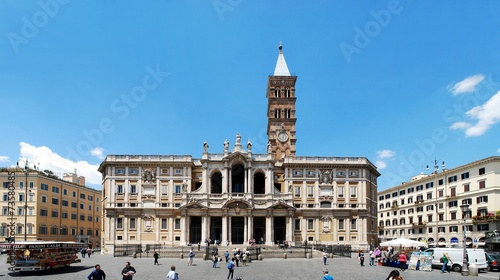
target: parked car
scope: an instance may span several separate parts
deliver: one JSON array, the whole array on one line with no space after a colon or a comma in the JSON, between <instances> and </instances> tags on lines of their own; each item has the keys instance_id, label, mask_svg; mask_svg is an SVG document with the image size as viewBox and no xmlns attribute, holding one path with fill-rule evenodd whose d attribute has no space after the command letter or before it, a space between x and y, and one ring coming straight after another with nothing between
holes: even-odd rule
<instances>
[{"instance_id":1,"label":"parked car","mask_svg":"<svg viewBox=\"0 0 500 280\"><path fill-rule=\"evenodd\" d=\"M0 254L4 254L8 253L8 250L6 249L0 249Z\"/></svg>"},{"instance_id":2,"label":"parked car","mask_svg":"<svg viewBox=\"0 0 500 280\"><path fill-rule=\"evenodd\" d=\"M101 250L101 248L99 247L95 247L97 248L93 248L92 251L95 252L100 252Z\"/></svg>"},{"instance_id":3,"label":"parked car","mask_svg":"<svg viewBox=\"0 0 500 280\"><path fill-rule=\"evenodd\" d=\"M500 253L485 253L486 259L488 263L489 270L495 270L500 271Z\"/></svg>"}]
</instances>

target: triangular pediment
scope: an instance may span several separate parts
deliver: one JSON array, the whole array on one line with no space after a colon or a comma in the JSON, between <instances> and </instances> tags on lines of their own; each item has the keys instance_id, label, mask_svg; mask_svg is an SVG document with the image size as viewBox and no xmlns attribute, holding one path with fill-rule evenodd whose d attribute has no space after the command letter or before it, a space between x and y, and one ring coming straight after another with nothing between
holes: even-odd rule
<instances>
[{"instance_id":1,"label":"triangular pediment","mask_svg":"<svg viewBox=\"0 0 500 280\"><path fill-rule=\"evenodd\" d=\"M208 207L202 204L195 200L193 200L178 208L181 209L208 209Z\"/></svg>"},{"instance_id":2,"label":"triangular pediment","mask_svg":"<svg viewBox=\"0 0 500 280\"><path fill-rule=\"evenodd\" d=\"M269 209L296 209L293 206L289 205L283 201L281 200L279 201L278 201L269 207Z\"/></svg>"}]
</instances>

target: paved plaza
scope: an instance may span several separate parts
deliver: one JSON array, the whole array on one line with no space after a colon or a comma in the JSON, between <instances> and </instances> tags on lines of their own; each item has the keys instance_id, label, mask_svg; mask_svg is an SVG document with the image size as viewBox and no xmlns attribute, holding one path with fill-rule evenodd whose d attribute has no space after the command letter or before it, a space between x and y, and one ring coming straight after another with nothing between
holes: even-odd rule
<instances>
[{"instance_id":1,"label":"paved plaza","mask_svg":"<svg viewBox=\"0 0 500 280\"><path fill-rule=\"evenodd\" d=\"M176 265L180 280L203 279L227 279L228 270L225 262L218 263L218 268L212 268L212 262L195 259L193 266L187 266L187 259L159 259L160 265L153 265L153 258L114 258L109 255L94 254L91 258L82 259L82 263L73 265L69 267L47 272L23 273L25 274L13 273L7 270L6 255L0 256L0 279L5 280L16 279L33 280L41 278L49 280L86 279L97 262L107 274L107 280L121 280L121 271L126 261L130 261L132 266L136 267L137 273L134 280L165 279L171 265ZM325 267L320 258L310 259L266 259L249 263L247 267L236 267L234 278L239 276L246 280L305 279L322 279L322 269L326 267L330 270L330 274L337 280L350 280L355 279L384 280L393 268L380 266L359 266L355 257L351 258L337 258L329 259ZM459 273L449 273L441 274L438 269L431 272L417 271L406 271L402 274L405 280L458 279L462 278ZM500 272L489 272L487 273L480 273L479 277L466 277L478 279L499 279Z\"/></svg>"}]
</instances>

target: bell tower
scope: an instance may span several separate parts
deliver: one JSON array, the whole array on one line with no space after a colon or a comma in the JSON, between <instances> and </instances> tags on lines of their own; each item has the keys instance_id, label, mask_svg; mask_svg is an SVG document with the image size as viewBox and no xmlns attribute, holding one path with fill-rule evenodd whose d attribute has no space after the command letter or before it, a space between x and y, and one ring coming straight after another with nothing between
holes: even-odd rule
<instances>
[{"instance_id":1,"label":"bell tower","mask_svg":"<svg viewBox=\"0 0 500 280\"><path fill-rule=\"evenodd\" d=\"M268 118L267 133L269 144L271 145L272 151L276 160L280 160L286 157L294 157L296 153L296 112L295 105L296 101L295 90L295 85L297 76L292 76L289 71L282 51L283 48L280 42L278 58L275 69L274 74L269 76L266 96L268 100L268 105L267 114Z\"/></svg>"}]
</instances>

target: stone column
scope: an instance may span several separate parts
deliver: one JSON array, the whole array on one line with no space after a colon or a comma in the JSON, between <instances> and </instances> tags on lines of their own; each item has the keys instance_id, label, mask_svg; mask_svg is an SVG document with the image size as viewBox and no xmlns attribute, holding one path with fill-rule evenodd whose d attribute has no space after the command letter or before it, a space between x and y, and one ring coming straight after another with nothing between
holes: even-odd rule
<instances>
[{"instance_id":1,"label":"stone column","mask_svg":"<svg viewBox=\"0 0 500 280\"><path fill-rule=\"evenodd\" d=\"M291 211L289 211L287 219L286 230L286 240L290 242L294 242L293 233L293 223L294 219L293 212Z\"/></svg>"},{"instance_id":2,"label":"stone column","mask_svg":"<svg viewBox=\"0 0 500 280\"><path fill-rule=\"evenodd\" d=\"M244 238L243 236L244 242L243 241L244 245L246 241L247 242L249 238L248 237L248 227L247 222L248 224L248 218L246 217L244 217Z\"/></svg>"},{"instance_id":3,"label":"stone column","mask_svg":"<svg viewBox=\"0 0 500 280\"><path fill-rule=\"evenodd\" d=\"M174 244L174 238L175 222L175 216L172 216L168 218L169 220L169 241L172 243L170 244Z\"/></svg>"},{"instance_id":4,"label":"stone column","mask_svg":"<svg viewBox=\"0 0 500 280\"><path fill-rule=\"evenodd\" d=\"M265 244L268 245L272 245L274 241L274 239L273 241L274 236L272 233L273 230L272 213L268 212L266 216L266 221Z\"/></svg>"},{"instance_id":5,"label":"stone column","mask_svg":"<svg viewBox=\"0 0 500 280\"><path fill-rule=\"evenodd\" d=\"M248 210L247 215L248 213L248 234L249 238L256 239L256 238L253 234L253 228L254 230L253 221L254 218L252 213L251 210Z\"/></svg>"},{"instance_id":6,"label":"stone column","mask_svg":"<svg viewBox=\"0 0 500 280\"><path fill-rule=\"evenodd\" d=\"M228 239L228 220L227 213L224 209L224 212L222 216L222 231L221 244L225 244L225 243Z\"/></svg>"},{"instance_id":7,"label":"stone column","mask_svg":"<svg viewBox=\"0 0 500 280\"><path fill-rule=\"evenodd\" d=\"M204 243L207 238L207 226L208 220L207 222L207 217L208 216L204 215L200 218L202 218L201 233L201 238L202 238L201 242Z\"/></svg>"},{"instance_id":8,"label":"stone column","mask_svg":"<svg viewBox=\"0 0 500 280\"><path fill-rule=\"evenodd\" d=\"M232 219L229 215L228 219L229 217L228 223L229 227L228 234L228 241L229 239L232 244Z\"/></svg>"},{"instance_id":9,"label":"stone column","mask_svg":"<svg viewBox=\"0 0 500 280\"><path fill-rule=\"evenodd\" d=\"M186 223L187 216L185 212L181 213L181 235L180 240L182 245L185 245L186 241L186 233L188 229L187 228L187 221Z\"/></svg>"}]
</instances>

